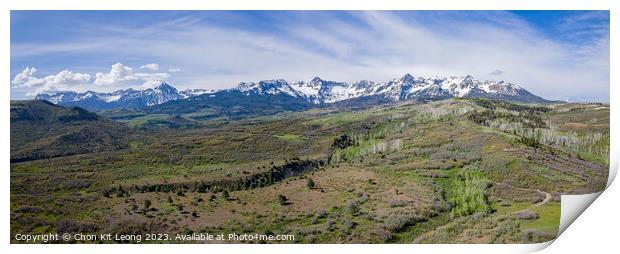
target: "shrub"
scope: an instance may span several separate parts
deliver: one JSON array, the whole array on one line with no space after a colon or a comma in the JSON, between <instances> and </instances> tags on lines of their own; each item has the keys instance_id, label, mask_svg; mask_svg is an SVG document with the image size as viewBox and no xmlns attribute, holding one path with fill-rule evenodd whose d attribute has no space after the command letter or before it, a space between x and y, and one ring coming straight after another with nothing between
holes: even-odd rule
<instances>
[{"instance_id":1,"label":"shrub","mask_svg":"<svg viewBox=\"0 0 620 254\"><path fill-rule=\"evenodd\" d=\"M523 234L523 242L528 243L539 243L551 240L555 238L556 237L555 235L540 231L533 229L527 229Z\"/></svg>"},{"instance_id":2,"label":"shrub","mask_svg":"<svg viewBox=\"0 0 620 254\"><path fill-rule=\"evenodd\" d=\"M452 207L451 215L457 217L470 215L477 212L489 213L492 210L488 202L488 197L485 190L486 182L482 177L479 172L473 171L467 171L460 177L453 180L449 189L448 196L447 198Z\"/></svg>"},{"instance_id":3,"label":"shrub","mask_svg":"<svg viewBox=\"0 0 620 254\"><path fill-rule=\"evenodd\" d=\"M38 213L44 211L43 209L39 207L28 206L24 206L17 209L16 208L16 212L25 213Z\"/></svg>"},{"instance_id":4,"label":"shrub","mask_svg":"<svg viewBox=\"0 0 620 254\"><path fill-rule=\"evenodd\" d=\"M386 219L384 225L384 227L388 230L392 232L397 232L403 229L411 223L412 223L412 221L408 216L404 215L390 214Z\"/></svg>"},{"instance_id":5,"label":"shrub","mask_svg":"<svg viewBox=\"0 0 620 254\"><path fill-rule=\"evenodd\" d=\"M342 134L342 135L334 139L332 146L334 148L340 149L344 149L350 146L351 146L355 145L355 141L347 134Z\"/></svg>"},{"instance_id":6,"label":"shrub","mask_svg":"<svg viewBox=\"0 0 620 254\"><path fill-rule=\"evenodd\" d=\"M326 224L326 230L331 231L333 231L335 228L335 223L332 219L328 219L325 224Z\"/></svg>"},{"instance_id":7,"label":"shrub","mask_svg":"<svg viewBox=\"0 0 620 254\"><path fill-rule=\"evenodd\" d=\"M510 201L506 200L501 200L499 203L499 205L504 207L511 206L511 205Z\"/></svg>"},{"instance_id":8,"label":"shrub","mask_svg":"<svg viewBox=\"0 0 620 254\"><path fill-rule=\"evenodd\" d=\"M531 147L534 148L534 149L536 153L537 149L541 148L541 143L536 138L524 137L519 137L521 138L517 140L518 142Z\"/></svg>"},{"instance_id":9,"label":"shrub","mask_svg":"<svg viewBox=\"0 0 620 254\"><path fill-rule=\"evenodd\" d=\"M408 205L409 202L404 200L398 199L393 199L388 202L388 203L390 207L400 207Z\"/></svg>"},{"instance_id":10,"label":"shrub","mask_svg":"<svg viewBox=\"0 0 620 254\"><path fill-rule=\"evenodd\" d=\"M151 207L152 202L148 199L145 199L144 202L144 209L147 210Z\"/></svg>"},{"instance_id":11,"label":"shrub","mask_svg":"<svg viewBox=\"0 0 620 254\"><path fill-rule=\"evenodd\" d=\"M360 202L357 200L349 200L345 205L345 210L352 215L355 216L360 212Z\"/></svg>"},{"instance_id":12,"label":"shrub","mask_svg":"<svg viewBox=\"0 0 620 254\"><path fill-rule=\"evenodd\" d=\"M123 197L125 193L125 192L121 184L118 185L117 193L117 197Z\"/></svg>"},{"instance_id":13,"label":"shrub","mask_svg":"<svg viewBox=\"0 0 620 254\"><path fill-rule=\"evenodd\" d=\"M344 219L343 222L343 223L347 229L351 229L355 227L355 225L356 225L358 224L354 221L348 219Z\"/></svg>"},{"instance_id":14,"label":"shrub","mask_svg":"<svg viewBox=\"0 0 620 254\"><path fill-rule=\"evenodd\" d=\"M365 203L369 198L368 194L361 192L358 193L359 199L358 199L360 203Z\"/></svg>"},{"instance_id":15,"label":"shrub","mask_svg":"<svg viewBox=\"0 0 620 254\"><path fill-rule=\"evenodd\" d=\"M393 237L392 233L382 228L377 228L374 233L380 238L378 239L384 240L382 241L386 242L392 239Z\"/></svg>"},{"instance_id":16,"label":"shrub","mask_svg":"<svg viewBox=\"0 0 620 254\"><path fill-rule=\"evenodd\" d=\"M288 204L288 198L285 196L281 194L279 194L278 197L278 203L279 201L280 205L284 205Z\"/></svg>"},{"instance_id":17,"label":"shrub","mask_svg":"<svg viewBox=\"0 0 620 254\"><path fill-rule=\"evenodd\" d=\"M83 233L88 233L97 231L98 229L97 225L92 223L80 222L67 219L63 219L56 221L56 232L61 233L72 233L76 232Z\"/></svg>"},{"instance_id":18,"label":"shrub","mask_svg":"<svg viewBox=\"0 0 620 254\"><path fill-rule=\"evenodd\" d=\"M524 210L526 211L521 211L515 214L518 219L525 220L531 220L538 219L539 217L538 213L535 212L531 210Z\"/></svg>"},{"instance_id":19,"label":"shrub","mask_svg":"<svg viewBox=\"0 0 620 254\"><path fill-rule=\"evenodd\" d=\"M317 240L316 236L312 235L310 235L306 237L306 241L309 243L316 243Z\"/></svg>"},{"instance_id":20,"label":"shrub","mask_svg":"<svg viewBox=\"0 0 620 254\"><path fill-rule=\"evenodd\" d=\"M306 184L309 189L311 189L315 187L315 182L310 178L308 178L307 183L308 184Z\"/></svg>"},{"instance_id":21,"label":"shrub","mask_svg":"<svg viewBox=\"0 0 620 254\"><path fill-rule=\"evenodd\" d=\"M318 222L318 217L314 217L312 218L310 223L313 224L317 224Z\"/></svg>"}]
</instances>

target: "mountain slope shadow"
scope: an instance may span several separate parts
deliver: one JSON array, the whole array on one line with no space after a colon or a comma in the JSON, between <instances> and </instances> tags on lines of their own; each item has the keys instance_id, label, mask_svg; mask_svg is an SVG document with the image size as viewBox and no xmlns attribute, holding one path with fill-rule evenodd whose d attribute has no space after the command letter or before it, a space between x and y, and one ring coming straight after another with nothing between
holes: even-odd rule
<instances>
[{"instance_id":1,"label":"mountain slope shadow","mask_svg":"<svg viewBox=\"0 0 620 254\"><path fill-rule=\"evenodd\" d=\"M283 94L269 94L253 96L246 96L242 93L238 91L223 91L213 94L208 94L197 96L182 100L176 100L157 105L147 108L147 112L151 114L183 114L201 112L210 112L210 114L201 118L201 120L222 116L232 118L238 118L255 115L268 115L286 111L300 111L309 109L314 107L315 105L299 98Z\"/></svg>"},{"instance_id":2,"label":"mountain slope shadow","mask_svg":"<svg viewBox=\"0 0 620 254\"><path fill-rule=\"evenodd\" d=\"M127 137L130 133L130 129L122 124L110 120L78 107L69 108L58 106L44 100L30 100L28 101L11 101L10 115L11 127L10 132L11 144L11 162L18 162L57 157L62 156L121 149L128 147Z\"/></svg>"}]
</instances>

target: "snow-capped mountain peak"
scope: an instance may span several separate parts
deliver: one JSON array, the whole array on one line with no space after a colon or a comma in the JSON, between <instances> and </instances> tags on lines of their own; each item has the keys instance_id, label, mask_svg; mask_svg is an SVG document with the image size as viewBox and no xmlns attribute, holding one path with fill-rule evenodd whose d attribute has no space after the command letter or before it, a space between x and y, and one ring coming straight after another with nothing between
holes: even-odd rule
<instances>
[{"instance_id":1,"label":"snow-capped mountain peak","mask_svg":"<svg viewBox=\"0 0 620 254\"><path fill-rule=\"evenodd\" d=\"M290 83L283 80L275 80L261 81L257 84L253 83L243 83L238 86L239 90L246 93L250 91L255 94L286 94L304 99L315 104L326 104L354 98L370 96L381 96L394 100L419 99L441 99L453 97L468 98L475 98L480 97L487 98L510 99L519 101L543 101L545 100L530 93L517 85L503 81L481 81L469 75L459 77L437 78L415 77L408 73L399 78L395 78L385 83L377 83L372 81L364 80L353 83L330 81L315 77L308 81L301 81Z\"/></svg>"},{"instance_id":2,"label":"snow-capped mountain peak","mask_svg":"<svg viewBox=\"0 0 620 254\"><path fill-rule=\"evenodd\" d=\"M260 94L258 95L284 93L288 94L292 96L297 96L294 90L289 86L288 82L282 79L274 79L272 80L264 80L257 82L259 83L249 82L250 83L243 82L238 85L236 89L244 93L249 94Z\"/></svg>"},{"instance_id":3,"label":"snow-capped mountain peak","mask_svg":"<svg viewBox=\"0 0 620 254\"><path fill-rule=\"evenodd\" d=\"M315 87L319 87L323 85L324 81L325 80L323 80L319 77L315 77L309 81L308 84L311 86Z\"/></svg>"},{"instance_id":4,"label":"snow-capped mountain peak","mask_svg":"<svg viewBox=\"0 0 620 254\"><path fill-rule=\"evenodd\" d=\"M177 89L174 87L165 82L162 82L160 85L153 89L153 90L157 90L162 92L163 93L168 93L173 94L177 92Z\"/></svg>"},{"instance_id":5,"label":"snow-capped mountain peak","mask_svg":"<svg viewBox=\"0 0 620 254\"><path fill-rule=\"evenodd\" d=\"M142 90L127 89L114 91L115 92L105 93L90 91L79 93L71 91L63 92L58 92L54 94L38 94L35 99L47 100L53 103L65 106L79 106L90 109L100 110L118 108L143 108L164 103L169 101L187 98L207 93L213 93L213 90L195 89L180 91L168 83L163 82L156 87Z\"/></svg>"},{"instance_id":6,"label":"snow-capped mountain peak","mask_svg":"<svg viewBox=\"0 0 620 254\"><path fill-rule=\"evenodd\" d=\"M428 78L406 74L399 78L395 78L385 83L363 80L352 83L334 81L330 81L315 77L308 81L299 81L290 83L282 79L263 80L256 82L242 82L233 88L219 91L200 89L191 89L180 91L165 82L154 88L142 90L127 89L108 93L100 93L89 91L83 93L69 92L60 92L52 95L46 94L37 95L36 99L44 99L56 104L72 106L76 105L91 109L132 108L143 108L175 100L184 99L205 94L211 94L215 97L218 92L228 92L235 91L240 92L246 96L290 96L299 100L319 105L333 103L345 100L374 96L389 99L395 101L415 99L422 100L434 100L454 97L465 98L486 98L528 102L545 102L546 100L531 93L515 84L504 81L482 81L470 76L440 78L436 77Z\"/></svg>"},{"instance_id":7,"label":"snow-capped mountain peak","mask_svg":"<svg viewBox=\"0 0 620 254\"><path fill-rule=\"evenodd\" d=\"M401 76L400 81L403 83L410 83L415 82L415 79L411 74L407 73L402 77Z\"/></svg>"},{"instance_id":8,"label":"snow-capped mountain peak","mask_svg":"<svg viewBox=\"0 0 620 254\"><path fill-rule=\"evenodd\" d=\"M188 98L205 94L211 94L217 92L217 90L207 89L188 89L180 91L179 90L179 95L184 99Z\"/></svg>"}]
</instances>

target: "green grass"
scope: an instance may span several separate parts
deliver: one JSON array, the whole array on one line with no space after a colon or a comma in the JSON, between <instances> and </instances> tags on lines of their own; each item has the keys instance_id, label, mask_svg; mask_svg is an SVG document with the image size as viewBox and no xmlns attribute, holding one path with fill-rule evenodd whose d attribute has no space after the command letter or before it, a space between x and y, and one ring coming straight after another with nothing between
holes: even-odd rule
<instances>
[{"instance_id":1,"label":"green grass","mask_svg":"<svg viewBox=\"0 0 620 254\"><path fill-rule=\"evenodd\" d=\"M561 208L560 202L550 202L532 210L539 214L540 218L534 220L521 222L521 230L534 229L553 234L557 234L560 222Z\"/></svg>"},{"instance_id":2,"label":"green grass","mask_svg":"<svg viewBox=\"0 0 620 254\"><path fill-rule=\"evenodd\" d=\"M584 151L579 151L578 154L578 158L579 158L586 161L597 163L604 165L610 164L609 163L609 157L605 155L595 155L595 154Z\"/></svg>"},{"instance_id":3,"label":"green grass","mask_svg":"<svg viewBox=\"0 0 620 254\"><path fill-rule=\"evenodd\" d=\"M510 213L526 209L531 206L534 205L530 202L512 202L511 201L510 206L502 206L497 203L493 203L492 206L496 213Z\"/></svg>"},{"instance_id":4,"label":"green grass","mask_svg":"<svg viewBox=\"0 0 620 254\"><path fill-rule=\"evenodd\" d=\"M343 112L341 113L336 113L329 116L310 120L310 121L305 122L309 125L320 125L323 127L327 127L332 126L341 125L353 122L361 121L367 118L369 115L357 112Z\"/></svg>"},{"instance_id":5,"label":"green grass","mask_svg":"<svg viewBox=\"0 0 620 254\"><path fill-rule=\"evenodd\" d=\"M155 120L166 120L170 118L172 116L165 114L150 114L152 115L147 115L134 118L130 120L118 120L121 122L125 122L130 127L138 127L147 123L150 121Z\"/></svg>"},{"instance_id":6,"label":"green grass","mask_svg":"<svg viewBox=\"0 0 620 254\"><path fill-rule=\"evenodd\" d=\"M205 119L214 118L218 117L217 112L211 109L203 109L201 110L196 112L185 114L182 116L185 117L190 118L196 120L200 120Z\"/></svg>"}]
</instances>

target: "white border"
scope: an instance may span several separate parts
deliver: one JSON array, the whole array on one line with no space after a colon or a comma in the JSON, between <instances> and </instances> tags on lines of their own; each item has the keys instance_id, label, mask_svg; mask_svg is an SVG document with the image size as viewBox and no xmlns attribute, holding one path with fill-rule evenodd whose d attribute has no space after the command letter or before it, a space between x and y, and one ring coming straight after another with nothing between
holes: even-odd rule
<instances>
[{"instance_id":1,"label":"white border","mask_svg":"<svg viewBox=\"0 0 620 254\"><path fill-rule=\"evenodd\" d=\"M30 0L10 1L0 1L1 11L0 16L1 28L0 45L4 56L0 62L0 73L6 83L1 87L3 104L8 106L10 99L10 58L9 31L10 10L94 10L98 9L113 10L127 10L131 9L146 10L245 10L249 9L268 10L342 10L390 10L395 9L428 10L525 10L529 9L544 10L612 10L611 43L611 70L618 69L617 61L618 57L614 43L619 42L617 30L613 24L620 24L617 13L619 1L601 0L460 0L443 0L439 1L425 0L417 1L379 0L306 0L302 1L286 0L233 0L229 1L217 0L132 0L128 1L112 0L88 0L84 1L68 0ZM357 253L395 252L402 253L511 253L537 251L549 244L526 245L381 245L207 245L52 245L9 245L9 213L10 183L9 110L5 109L0 112L0 119L4 130L0 135L0 141L5 144L2 148L2 169L0 173L3 182L4 190L0 195L0 204L2 216L0 239L3 253L59 252L80 253L108 253L116 251L136 253L142 252L159 253L168 253L177 251L190 252L200 252L281 253L287 252L312 253L336 250ZM578 218L565 234L574 240L563 240L563 233L547 251L567 251L579 249L585 250L609 250L614 248L605 249L605 244L616 245L611 235L600 236L607 233L618 232L618 220L615 212L619 211L617 183L601 195L606 200L598 200L583 214L589 218ZM610 183L618 168L618 143L613 143L618 135L618 111L611 109L611 129L612 133ZM577 231L590 225L616 225L608 229L598 228L596 232L570 231L574 227ZM611 93L610 104L619 100L620 92L615 86L610 86ZM611 72L611 84L617 83L617 73ZM603 238L610 242L599 242L594 240ZM607 210L598 209L596 214L598 204ZM590 221L586 224L580 222L584 220ZM603 213L608 217L599 217Z\"/></svg>"}]
</instances>

